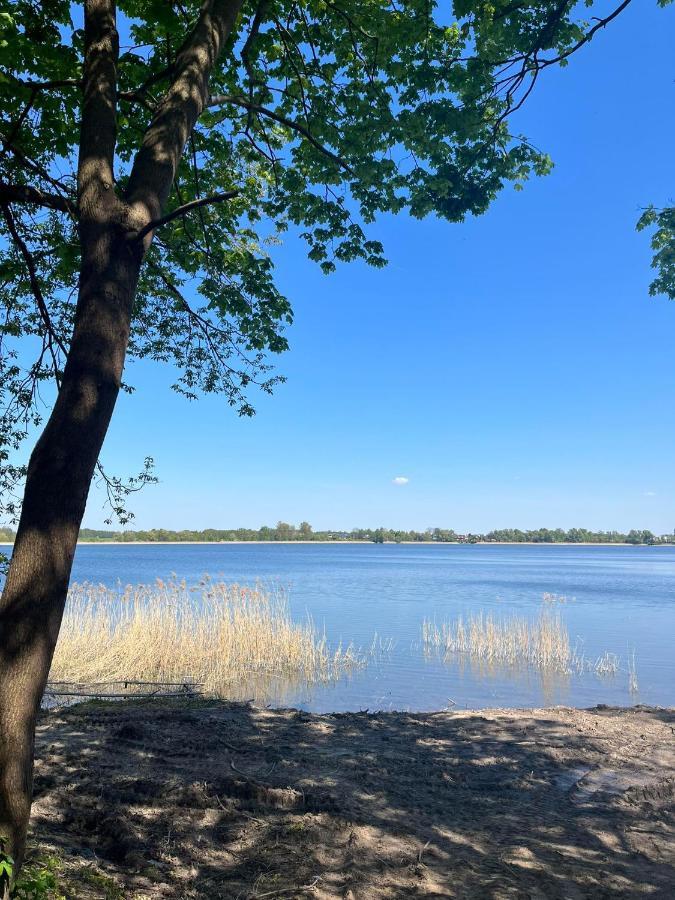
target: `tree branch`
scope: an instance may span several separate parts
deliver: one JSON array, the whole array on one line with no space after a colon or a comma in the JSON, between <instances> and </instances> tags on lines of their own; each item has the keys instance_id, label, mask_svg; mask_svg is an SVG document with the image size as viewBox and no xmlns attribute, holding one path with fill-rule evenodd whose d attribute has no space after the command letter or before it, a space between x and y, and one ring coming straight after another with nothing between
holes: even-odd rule
<instances>
[{"instance_id":1,"label":"tree branch","mask_svg":"<svg viewBox=\"0 0 675 900\"><path fill-rule=\"evenodd\" d=\"M133 164L126 196L135 214L143 217L146 222L159 220L169 195L186 142L207 100L209 77L238 16L242 0L206 0L193 32L182 47L174 64L175 78L159 105L147 130Z\"/></svg>"},{"instance_id":2,"label":"tree branch","mask_svg":"<svg viewBox=\"0 0 675 900\"><path fill-rule=\"evenodd\" d=\"M9 142L6 135L0 132L0 142L3 146L3 150L9 150L23 168L38 175L54 187L58 191L66 190L61 182L54 178L40 165L28 157L14 144Z\"/></svg>"},{"instance_id":3,"label":"tree branch","mask_svg":"<svg viewBox=\"0 0 675 900\"><path fill-rule=\"evenodd\" d=\"M131 235L134 240L141 240L149 233L181 216L206 205L218 203L232 199L241 193L238 189L229 191L197 199L184 204L158 219L150 222L139 231Z\"/></svg>"},{"instance_id":4,"label":"tree branch","mask_svg":"<svg viewBox=\"0 0 675 900\"><path fill-rule=\"evenodd\" d=\"M24 185L10 185L0 181L0 203L16 203L36 205L46 208L77 215L77 208L75 203L64 197L44 192L37 188Z\"/></svg>"},{"instance_id":5,"label":"tree branch","mask_svg":"<svg viewBox=\"0 0 675 900\"><path fill-rule=\"evenodd\" d=\"M21 79L11 75L12 79L32 91L45 90L53 90L71 86L82 87L82 80L76 79L68 79L48 81L37 81Z\"/></svg>"},{"instance_id":6,"label":"tree branch","mask_svg":"<svg viewBox=\"0 0 675 900\"><path fill-rule=\"evenodd\" d=\"M539 59L537 55L562 16L568 4L565 0L561 0L543 30L530 50L522 56L505 61L505 72L517 63L522 62L520 69L496 82L496 93L506 87L506 108L496 122L497 126L521 107L529 95L539 74L546 68L559 63L572 55L592 39L596 32L611 22L630 4L631 0L624 0L611 14L597 21L595 25L578 40L576 44L554 57ZM514 98L528 75L532 75L532 82L518 102L514 104Z\"/></svg>"},{"instance_id":7,"label":"tree branch","mask_svg":"<svg viewBox=\"0 0 675 900\"><path fill-rule=\"evenodd\" d=\"M252 75L250 59L250 52L253 44L259 32L260 27L263 22L265 15L270 4L270 0L259 0L254 16L250 31L241 51L241 58L251 85L253 80Z\"/></svg>"},{"instance_id":8,"label":"tree branch","mask_svg":"<svg viewBox=\"0 0 675 900\"><path fill-rule=\"evenodd\" d=\"M576 45L554 58L544 61L544 65L548 66L557 63L573 54L585 44L589 42L597 31L603 28L615 18L630 4L631 0L624 0L612 13L603 19L601 19L578 41Z\"/></svg>"},{"instance_id":9,"label":"tree branch","mask_svg":"<svg viewBox=\"0 0 675 900\"><path fill-rule=\"evenodd\" d=\"M215 95L210 97L207 106L214 107L229 103L243 107L273 120L289 128L304 137L314 146L351 175L355 174L350 166L338 155L326 147L304 126L296 121L290 119L275 111L251 102L244 97L237 95Z\"/></svg>"},{"instance_id":10,"label":"tree branch","mask_svg":"<svg viewBox=\"0 0 675 900\"><path fill-rule=\"evenodd\" d=\"M217 338L224 339L237 354L244 365L251 365L252 363L241 350L237 347L230 334L201 315L189 304L183 294L158 264L149 261L148 266L159 278L172 295L178 302L207 345L212 357L220 368L221 375L232 384L234 378L241 375L236 369L228 364L217 344ZM249 377L249 383L260 384L256 379Z\"/></svg>"},{"instance_id":11,"label":"tree branch","mask_svg":"<svg viewBox=\"0 0 675 900\"><path fill-rule=\"evenodd\" d=\"M37 307L44 324L48 338L48 344L54 366L55 374L58 380L58 364L53 348L55 342L65 357L68 353L54 329L39 281L34 260L26 244L21 237L8 204L2 203L0 207L12 240L23 258L28 272L31 290L36 301Z\"/></svg>"},{"instance_id":12,"label":"tree branch","mask_svg":"<svg viewBox=\"0 0 675 900\"><path fill-rule=\"evenodd\" d=\"M119 92L118 95L119 99L127 101L131 103L137 103L139 104L152 113L155 111L155 107L140 90Z\"/></svg>"}]
</instances>

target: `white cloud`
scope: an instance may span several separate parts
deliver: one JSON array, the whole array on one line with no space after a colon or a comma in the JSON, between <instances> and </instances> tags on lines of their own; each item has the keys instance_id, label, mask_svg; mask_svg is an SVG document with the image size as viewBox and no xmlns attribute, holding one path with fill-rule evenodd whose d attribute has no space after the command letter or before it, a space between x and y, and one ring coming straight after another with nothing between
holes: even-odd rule
<instances>
[{"instance_id":1,"label":"white cloud","mask_svg":"<svg viewBox=\"0 0 675 900\"><path fill-rule=\"evenodd\" d=\"M400 486L405 485L409 483L409 478L404 476L396 476L392 481L393 484Z\"/></svg>"},{"instance_id":2,"label":"white cloud","mask_svg":"<svg viewBox=\"0 0 675 900\"><path fill-rule=\"evenodd\" d=\"M644 495L648 497L653 497L657 495L656 492L652 491L648 491L644 492Z\"/></svg>"}]
</instances>

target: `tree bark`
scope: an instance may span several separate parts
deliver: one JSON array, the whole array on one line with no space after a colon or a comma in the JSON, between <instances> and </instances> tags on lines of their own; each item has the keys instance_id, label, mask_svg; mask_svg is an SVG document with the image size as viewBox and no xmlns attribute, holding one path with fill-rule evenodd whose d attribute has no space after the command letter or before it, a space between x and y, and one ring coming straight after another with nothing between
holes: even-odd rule
<instances>
[{"instance_id":1,"label":"tree bark","mask_svg":"<svg viewBox=\"0 0 675 900\"><path fill-rule=\"evenodd\" d=\"M140 268L140 255L110 227L102 229L83 271L75 328L61 387L54 409L30 459L21 516L8 575L0 604L0 836L4 836L18 867L22 858L31 801L35 720L47 679L63 613L77 538L93 474L119 391L130 326L131 308Z\"/></svg>"},{"instance_id":2,"label":"tree bark","mask_svg":"<svg viewBox=\"0 0 675 900\"><path fill-rule=\"evenodd\" d=\"M74 329L60 388L53 411L30 458L21 514L8 575L0 602L0 827L1 851L14 857L16 876L23 857L31 803L35 724L60 628L79 531L94 470L118 396L129 337L132 309L142 261L153 234L136 237L148 224L161 216L187 139L208 99L208 78L238 15L242 0L207 0L175 63L175 77L147 131L134 163L127 196L121 200L113 189L117 99L116 74L118 43L114 0L85 0L84 77L78 175L78 214L82 260Z\"/></svg>"}]
</instances>

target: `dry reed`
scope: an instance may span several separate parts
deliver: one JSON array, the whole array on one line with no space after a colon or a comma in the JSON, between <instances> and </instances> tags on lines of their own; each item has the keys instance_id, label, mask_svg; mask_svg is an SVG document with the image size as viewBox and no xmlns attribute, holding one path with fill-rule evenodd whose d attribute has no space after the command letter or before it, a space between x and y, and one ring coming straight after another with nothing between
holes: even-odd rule
<instances>
[{"instance_id":1,"label":"dry reed","mask_svg":"<svg viewBox=\"0 0 675 900\"><path fill-rule=\"evenodd\" d=\"M637 674L635 652L634 648L628 658L629 691L633 694L638 693L639 689Z\"/></svg>"},{"instance_id":2,"label":"dry reed","mask_svg":"<svg viewBox=\"0 0 675 900\"><path fill-rule=\"evenodd\" d=\"M453 654L466 654L473 658L490 663L513 665L528 665L543 670L569 672L573 661L568 632L559 614L545 609L534 622L518 615L501 620L482 612L439 625L427 619L423 624L423 640L425 647L435 649L447 656Z\"/></svg>"},{"instance_id":3,"label":"dry reed","mask_svg":"<svg viewBox=\"0 0 675 900\"><path fill-rule=\"evenodd\" d=\"M603 676L615 675L620 669L620 661L617 655L609 652L606 652L597 659L593 667L592 667L596 674Z\"/></svg>"},{"instance_id":4,"label":"dry reed","mask_svg":"<svg viewBox=\"0 0 675 900\"><path fill-rule=\"evenodd\" d=\"M292 620L284 592L202 580L199 586L191 588L184 582L158 580L154 585L127 586L124 590L112 590L102 585L74 584L71 588L50 675L52 681L87 684L132 680L153 682L170 681L199 681L207 693L223 696L237 696L236 686L262 676L307 684L329 681L362 664L363 660L351 647L332 650L310 621L300 625Z\"/></svg>"}]
</instances>

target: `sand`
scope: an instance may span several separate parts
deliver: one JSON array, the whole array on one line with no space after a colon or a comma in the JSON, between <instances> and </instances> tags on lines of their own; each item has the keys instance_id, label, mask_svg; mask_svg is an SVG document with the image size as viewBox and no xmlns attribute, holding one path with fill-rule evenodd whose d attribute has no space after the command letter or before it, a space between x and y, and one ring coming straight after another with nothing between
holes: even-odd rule
<instances>
[{"instance_id":1,"label":"sand","mask_svg":"<svg viewBox=\"0 0 675 900\"><path fill-rule=\"evenodd\" d=\"M350 898L356 900L387 898L554 898L675 897L675 710L640 708L509 710L466 712L313 715L223 702L154 700L104 704L99 702L43 714L39 724L31 848L32 859L55 853L62 894L70 898Z\"/></svg>"}]
</instances>

